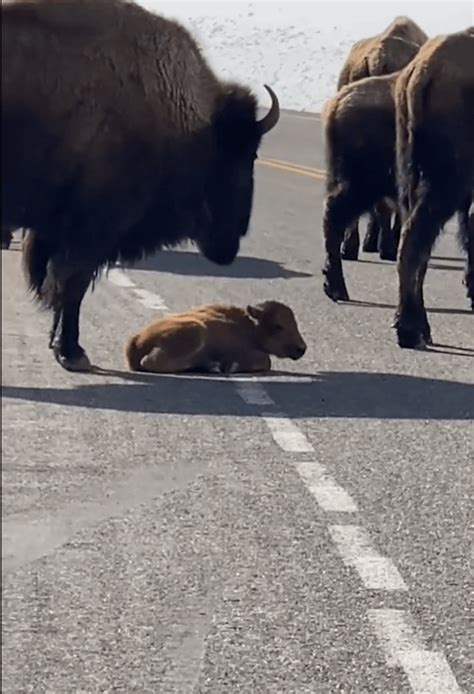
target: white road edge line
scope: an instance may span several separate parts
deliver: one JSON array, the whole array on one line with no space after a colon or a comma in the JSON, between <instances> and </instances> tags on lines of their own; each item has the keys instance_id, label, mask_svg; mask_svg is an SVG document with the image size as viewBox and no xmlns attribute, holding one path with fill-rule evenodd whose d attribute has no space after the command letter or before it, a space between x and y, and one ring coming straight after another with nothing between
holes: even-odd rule
<instances>
[{"instance_id":1,"label":"white road edge line","mask_svg":"<svg viewBox=\"0 0 474 694\"><path fill-rule=\"evenodd\" d=\"M387 663L390 667L398 667L402 668L408 679L414 694L461 694L461 690L445 657L441 652L426 650L411 616L402 610L390 609L370 609L367 614L385 655Z\"/></svg>"},{"instance_id":2,"label":"white road edge line","mask_svg":"<svg viewBox=\"0 0 474 694\"><path fill-rule=\"evenodd\" d=\"M379 554L371 544L368 534L361 526L353 525L329 525L329 532L339 551L345 564L354 568L359 575L366 589L377 590L393 591L400 590L407 591L408 589L403 579L392 560Z\"/></svg>"},{"instance_id":3,"label":"white road edge line","mask_svg":"<svg viewBox=\"0 0 474 694\"><path fill-rule=\"evenodd\" d=\"M315 499L318 504L324 511L330 512L357 513L358 509L356 503L352 498L326 471L323 465L313 461L295 462L295 467L306 486Z\"/></svg>"}]
</instances>

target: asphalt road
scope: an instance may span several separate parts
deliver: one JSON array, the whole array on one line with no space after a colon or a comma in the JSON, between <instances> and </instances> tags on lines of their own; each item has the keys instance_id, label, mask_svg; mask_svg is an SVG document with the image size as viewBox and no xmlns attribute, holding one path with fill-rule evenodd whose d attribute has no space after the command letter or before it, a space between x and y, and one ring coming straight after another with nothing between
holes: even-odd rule
<instances>
[{"instance_id":1,"label":"asphalt road","mask_svg":"<svg viewBox=\"0 0 474 694\"><path fill-rule=\"evenodd\" d=\"M463 262L450 228L435 249L425 293L436 346L425 353L399 350L391 324L396 297L395 266L368 255L344 266L353 304L335 305L323 294L321 217L323 189L320 175L259 162L252 227L236 263L225 271L204 261L190 249L164 253L134 269L114 273L85 298L81 339L91 358L106 373L82 375L61 371L47 348L48 316L38 311L27 296L19 266L18 242L2 253L3 621L3 693L65 694L106 692L296 694L319 693L390 694L473 691L472 652L472 483L474 392L474 330L462 281ZM124 370L123 346L127 338L158 313L216 300L242 303L277 297L293 306L309 349L301 362L274 364L287 372L258 382L223 378L133 375ZM316 118L286 114L265 143L260 157L321 169L324 165L320 125Z\"/></svg>"}]
</instances>

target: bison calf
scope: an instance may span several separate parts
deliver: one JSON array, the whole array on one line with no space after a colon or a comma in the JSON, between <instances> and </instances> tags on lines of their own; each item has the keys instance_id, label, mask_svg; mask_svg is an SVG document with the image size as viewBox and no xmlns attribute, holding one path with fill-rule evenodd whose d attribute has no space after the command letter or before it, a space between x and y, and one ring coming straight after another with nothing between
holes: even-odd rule
<instances>
[{"instance_id":1,"label":"bison calf","mask_svg":"<svg viewBox=\"0 0 474 694\"><path fill-rule=\"evenodd\" d=\"M326 254L324 291L334 301L349 299L343 273L341 258L341 246L345 231L363 214L371 211L377 205L391 203L396 204L397 198L395 175L395 112L393 91L398 72L385 76L365 78L344 87L324 105L322 116L325 132L326 149L327 187L323 224ZM396 254L397 240L385 223L381 228L382 236L380 243L387 253Z\"/></svg>"},{"instance_id":2,"label":"bison calf","mask_svg":"<svg viewBox=\"0 0 474 694\"><path fill-rule=\"evenodd\" d=\"M400 74L396 84L397 171L403 222L398 254L399 302L395 318L399 346L413 348L431 342L431 332L424 305L423 286L428 263L434 243L445 223L455 214L460 214L459 234L467 255L466 283L468 296L474 310L474 229L469 212L474 186L474 26L464 31L431 39L425 44L412 62Z\"/></svg>"},{"instance_id":3,"label":"bison calf","mask_svg":"<svg viewBox=\"0 0 474 694\"><path fill-rule=\"evenodd\" d=\"M249 305L246 309L218 304L202 306L182 313L164 317L150 324L128 341L125 352L127 364L131 370L164 373L192 371L217 371L225 373L267 371L271 369L270 354L280 358L300 359L306 351L306 345L299 331L293 311L287 306L276 301L267 301L256 305Z\"/></svg>"}]
</instances>

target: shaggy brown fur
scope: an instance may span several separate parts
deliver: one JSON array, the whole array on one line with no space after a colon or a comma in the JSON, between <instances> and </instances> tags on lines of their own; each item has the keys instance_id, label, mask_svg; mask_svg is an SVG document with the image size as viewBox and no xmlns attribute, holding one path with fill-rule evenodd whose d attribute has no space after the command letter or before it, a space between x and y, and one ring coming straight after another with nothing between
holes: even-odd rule
<instances>
[{"instance_id":1,"label":"shaggy brown fur","mask_svg":"<svg viewBox=\"0 0 474 694\"><path fill-rule=\"evenodd\" d=\"M346 229L363 214L368 212L381 200L390 200L392 205L396 205L397 199L394 170L395 166L395 117L393 92L397 73L384 76L366 78L345 86L325 104L321 115L326 135L326 197L323 224L326 252L326 261L323 273L326 277L324 287L326 294L335 301L349 299L343 275L340 249ZM388 239L384 237L383 241L388 247L391 239L388 226Z\"/></svg>"},{"instance_id":2,"label":"shaggy brown fur","mask_svg":"<svg viewBox=\"0 0 474 694\"><path fill-rule=\"evenodd\" d=\"M277 301L267 301L260 304L249 306L245 309L228 305L214 304L197 307L183 313L167 316L150 324L128 341L125 351L127 364L131 370L165 373L188 371L219 371L225 373L267 371L271 368L270 355L297 360L306 352L306 345L299 331L293 311L287 306Z\"/></svg>"},{"instance_id":3,"label":"shaggy brown fur","mask_svg":"<svg viewBox=\"0 0 474 694\"><path fill-rule=\"evenodd\" d=\"M349 83L371 76L379 76L396 72L405 67L416 54L421 46L425 43L428 37L418 25L407 16L400 16L395 18L385 30L374 36L360 40L354 44L341 70L337 86L338 90Z\"/></svg>"},{"instance_id":4,"label":"shaggy brown fur","mask_svg":"<svg viewBox=\"0 0 474 694\"><path fill-rule=\"evenodd\" d=\"M208 260L221 265L232 264L247 232L253 204L255 160L263 135L276 125L280 114L277 96L267 87L273 106L259 121L256 97L246 86L222 81L213 72L192 35L177 22L161 17L132 2L121 0L21 0L1 6L2 54L2 225L29 228L23 255L28 285L39 302L52 311L53 353L60 364L69 370L90 370L90 362L78 339L81 304L89 285L118 260L130 265L153 252L191 240Z\"/></svg>"},{"instance_id":5,"label":"shaggy brown fur","mask_svg":"<svg viewBox=\"0 0 474 694\"><path fill-rule=\"evenodd\" d=\"M423 283L433 244L444 225L456 212L460 213L460 236L468 256L465 280L471 304L474 310L474 242L472 226L469 222L469 208L472 203L474 182L474 26L464 31L431 39L422 48L414 60L400 73L396 85L397 172L401 206L404 220L400 242L398 262L399 284L399 303L395 322L400 347L412 347L431 342L431 332L423 302Z\"/></svg>"},{"instance_id":6,"label":"shaggy brown fur","mask_svg":"<svg viewBox=\"0 0 474 694\"><path fill-rule=\"evenodd\" d=\"M375 36L363 39L354 44L343 66L338 81L338 90L347 84L372 76L380 76L396 72L408 64L428 37L414 21L404 15L395 18L385 30ZM383 201L379 201L369 215L367 231L362 247L365 252L379 252L381 259L394 260L400 232L400 219L396 206L393 230L391 226L392 208ZM344 259L356 260L358 256L360 240L357 220L346 231L341 253Z\"/></svg>"}]
</instances>

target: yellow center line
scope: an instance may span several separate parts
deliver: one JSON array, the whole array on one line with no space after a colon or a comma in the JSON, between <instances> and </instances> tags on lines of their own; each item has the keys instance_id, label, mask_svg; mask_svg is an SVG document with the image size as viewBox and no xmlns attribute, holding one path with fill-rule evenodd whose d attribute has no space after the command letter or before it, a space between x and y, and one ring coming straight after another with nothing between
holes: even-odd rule
<instances>
[{"instance_id":1,"label":"yellow center line","mask_svg":"<svg viewBox=\"0 0 474 694\"><path fill-rule=\"evenodd\" d=\"M319 180L323 180L327 173L321 169L295 164L294 163L273 159L258 159L257 162L262 165L286 171Z\"/></svg>"}]
</instances>

